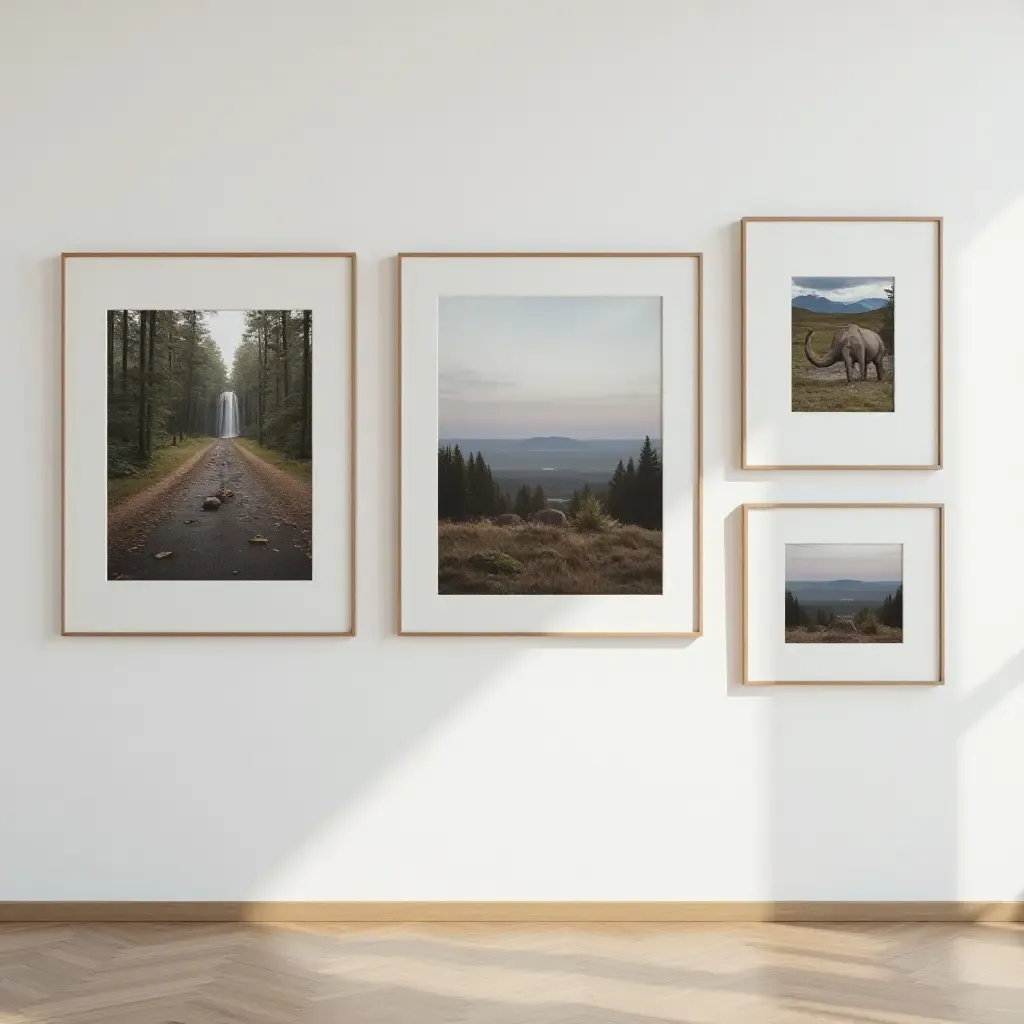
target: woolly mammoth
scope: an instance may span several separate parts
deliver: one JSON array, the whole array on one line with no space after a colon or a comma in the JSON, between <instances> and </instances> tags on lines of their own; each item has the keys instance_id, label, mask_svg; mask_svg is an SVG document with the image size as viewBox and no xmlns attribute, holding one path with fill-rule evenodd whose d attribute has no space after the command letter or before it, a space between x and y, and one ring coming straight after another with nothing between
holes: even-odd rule
<instances>
[{"instance_id":1,"label":"woolly mammoth","mask_svg":"<svg viewBox=\"0 0 1024 1024\"><path fill-rule=\"evenodd\" d=\"M512 513L503 513L492 518L491 522L496 525L503 526L516 526L523 525L524 521L519 515Z\"/></svg>"},{"instance_id":2,"label":"woolly mammoth","mask_svg":"<svg viewBox=\"0 0 1024 1024\"><path fill-rule=\"evenodd\" d=\"M568 520L564 512L557 509L545 508L533 512L529 514L529 521L532 523L560 527L568 526Z\"/></svg>"},{"instance_id":3,"label":"woolly mammoth","mask_svg":"<svg viewBox=\"0 0 1024 1024\"><path fill-rule=\"evenodd\" d=\"M814 330L808 331L805 337L805 354L809 362L822 369L841 361L845 364L848 382L854 381L854 364L858 365L860 370L860 379L867 380L867 367L870 362L874 364L878 381L882 381L884 377L885 346L879 334L856 325L845 325L836 330L829 350L823 358L816 357L812 351L810 343Z\"/></svg>"}]
</instances>

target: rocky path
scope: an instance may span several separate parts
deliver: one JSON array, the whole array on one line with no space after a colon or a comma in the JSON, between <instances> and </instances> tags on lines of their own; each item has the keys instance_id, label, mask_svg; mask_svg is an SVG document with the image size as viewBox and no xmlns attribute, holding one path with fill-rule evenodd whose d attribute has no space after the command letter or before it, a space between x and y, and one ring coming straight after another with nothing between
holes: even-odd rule
<instances>
[{"instance_id":1,"label":"rocky path","mask_svg":"<svg viewBox=\"0 0 1024 1024\"><path fill-rule=\"evenodd\" d=\"M192 471L134 524L123 524L111 529L108 576L112 579L215 580L234 579L261 580L312 579L309 488L256 458L229 439L219 439ZM204 500L219 493L231 492L217 509L203 509Z\"/></svg>"}]
</instances>

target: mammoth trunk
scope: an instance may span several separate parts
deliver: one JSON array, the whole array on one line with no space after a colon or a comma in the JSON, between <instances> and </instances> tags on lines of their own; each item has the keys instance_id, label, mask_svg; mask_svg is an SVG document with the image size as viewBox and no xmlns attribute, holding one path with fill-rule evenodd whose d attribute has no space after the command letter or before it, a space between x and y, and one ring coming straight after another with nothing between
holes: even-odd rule
<instances>
[{"instance_id":1,"label":"mammoth trunk","mask_svg":"<svg viewBox=\"0 0 1024 1024\"><path fill-rule=\"evenodd\" d=\"M815 331L811 330L806 333L804 346L807 359L815 366L821 368L825 368L832 365L839 357L838 352L830 350L823 359L817 358L812 351L810 341Z\"/></svg>"},{"instance_id":2,"label":"mammoth trunk","mask_svg":"<svg viewBox=\"0 0 1024 1024\"><path fill-rule=\"evenodd\" d=\"M232 392L223 392L219 397L217 421L217 436L224 438L230 438L238 436L238 406L236 394Z\"/></svg>"}]
</instances>

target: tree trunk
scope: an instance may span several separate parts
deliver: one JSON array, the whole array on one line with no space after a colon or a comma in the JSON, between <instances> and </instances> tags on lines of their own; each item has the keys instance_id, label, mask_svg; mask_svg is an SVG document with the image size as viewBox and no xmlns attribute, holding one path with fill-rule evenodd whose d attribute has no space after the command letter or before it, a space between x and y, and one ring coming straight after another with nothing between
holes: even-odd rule
<instances>
[{"instance_id":1,"label":"tree trunk","mask_svg":"<svg viewBox=\"0 0 1024 1024\"><path fill-rule=\"evenodd\" d=\"M280 410L281 388L281 337L279 331L275 337L275 410Z\"/></svg>"},{"instance_id":2,"label":"tree trunk","mask_svg":"<svg viewBox=\"0 0 1024 1024\"><path fill-rule=\"evenodd\" d=\"M283 364L284 392L284 396L286 404L289 396L289 367L288 362L287 329L288 325L289 311L281 310L281 356Z\"/></svg>"},{"instance_id":3,"label":"tree trunk","mask_svg":"<svg viewBox=\"0 0 1024 1024\"><path fill-rule=\"evenodd\" d=\"M107 310L107 373L108 395L108 403L114 380L114 338L116 317L116 313L112 310Z\"/></svg>"},{"instance_id":4,"label":"tree trunk","mask_svg":"<svg viewBox=\"0 0 1024 1024\"><path fill-rule=\"evenodd\" d=\"M258 358L258 434L257 441L261 446L264 442L264 428L266 405L265 399L267 368L267 328L265 311L261 311L260 318L260 323L257 328ZM260 340L262 335L262 344Z\"/></svg>"},{"instance_id":5,"label":"tree trunk","mask_svg":"<svg viewBox=\"0 0 1024 1024\"><path fill-rule=\"evenodd\" d=\"M195 363L195 353L197 341L197 314L195 310L191 310L188 315L190 327L190 343L188 371L184 398L183 435L192 436L191 419L191 394L193 382Z\"/></svg>"},{"instance_id":6,"label":"tree trunk","mask_svg":"<svg viewBox=\"0 0 1024 1024\"><path fill-rule=\"evenodd\" d=\"M153 446L152 432L153 428L153 410L155 394L156 339L157 313L154 309L149 314L149 335L148 342L149 346L147 366L147 374L149 378L148 387L149 396L147 401L146 416L146 444L147 454L152 454Z\"/></svg>"},{"instance_id":7,"label":"tree trunk","mask_svg":"<svg viewBox=\"0 0 1024 1024\"><path fill-rule=\"evenodd\" d=\"M310 365L310 348L311 310L303 310L303 349L302 372L301 416L299 458L311 458L311 431L309 421L311 417L310 386L311 382Z\"/></svg>"},{"instance_id":8,"label":"tree trunk","mask_svg":"<svg viewBox=\"0 0 1024 1024\"><path fill-rule=\"evenodd\" d=\"M127 375L128 359L129 337L129 317L128 310L121 310L122 357L121 380L122 393L127 391Z\"/></svg>"},{"instance_id":9,"label":"tree trunk","mask_svg":"<svg viewBox=\"0 0 1024 1024\"><path fill-rule=\"evenodd\" d=\"M172 437L172 445L177 445L176 427L174 363L173 331L174 323L174 311L167 311L167 334L166 338L167 360L167 375L165 392L167 400L167 418L166 428Z\"/></svg>"},{"instance_id":10,"label":"tree trunk","mask_svg":"<svg viewBox=\"0 0 1024 1024\"><path fill-rule=\"evenodd\" d=\"M147 454L146 443L146 412L148 395L147 388L146 362L147 346L146 332L148 324L148 311L142 310L140 314L139 345L139 373L140 389L138 409L138 454L140 459L145 459Z\"/></svg>"},{"instance_id":11,"label":"tree trunk","mask_svg":"<svg viewBox=\"0 0 1024 1024\"><path fill-rule=\"evenodd\" d=\"M167 342L168 404L168 429L172 436L172 445L177 445L177 433L176 410L174 395L174 353L172 343L173 328L169 325ZM173 312L171 316L173 324Z\"/></svg>"}]
</instances>

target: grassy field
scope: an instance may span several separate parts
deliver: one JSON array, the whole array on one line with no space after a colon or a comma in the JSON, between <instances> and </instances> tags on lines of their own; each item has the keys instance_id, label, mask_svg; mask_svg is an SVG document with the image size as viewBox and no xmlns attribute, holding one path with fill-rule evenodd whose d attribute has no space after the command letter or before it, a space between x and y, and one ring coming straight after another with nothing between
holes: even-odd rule
<instances>
[{"instance_id":1,"label":"grassy field","mask_svg":"<svg viewBox=\"0 0 1024 1024\"><path fill-rule=\"evenodd\" d=\"M847 383L845 364L841 361L826 369L816 368L807 360L804 350L804 341L807 331L814 329L815 334L811 341L812 350L819 359L827 353L836 329L846 324L854 324L878 332L882 325L882 310L853 314L828 314L793 308L791 357L792 375L792 411L890 412L894 410L894 387L895 365L894 354L888 351L885 358L885 378L880 384L876 379L874 366L869 364L867 381L857 380Z\"/></svg>"},{"instance_id":2,"label":"grassy field","mask_svg":"<svg viewBox=\"0 0 1024 1024\"><path fill-rule=\"evenodd\" d=\"M618 527L604 532L586 532L574 529L540 526L503 527L484 523L439 523L439 594L660 594L662 590L662 533L631 526Z\"/></svg>"},{"instance_id":3,"label":"grassy field","mask_svg":"<svg viewBox=\"0 0 1024 1024\"><path fill-rule=\"evenodd\" d=\"M879 625L876 632L870 634L857 631L851 622L840 622L831 627L813 625L787 628L785 634L785 643L902 643L902 629Z\"/></svg>"},{"instance_id":4,"label":"grassy field","mask_svg":"<svg viewBox=\"0 0 1024 1024\"><path fill-rule=\"evenodd\" d=\"M177 444L156 449L152 459L145 468L129 476L121 476L108 479L108 508L144 490L181 467L184 463L213 442L207 437L199 437L181 441Z\"/></svg>"},{"instance_id":5,"label":"grassy field","mask_svg":"<svg viewBox=\"0 0 1024 1024\"><path fill-rule=\"evenodd\" d=\"M312 460L291 460L278 451L260 445L251 439L238 437L233 440L252 454L269 464L274 466L307 483L311 483L312 473Z\"/></svg>"}]
</instances>

